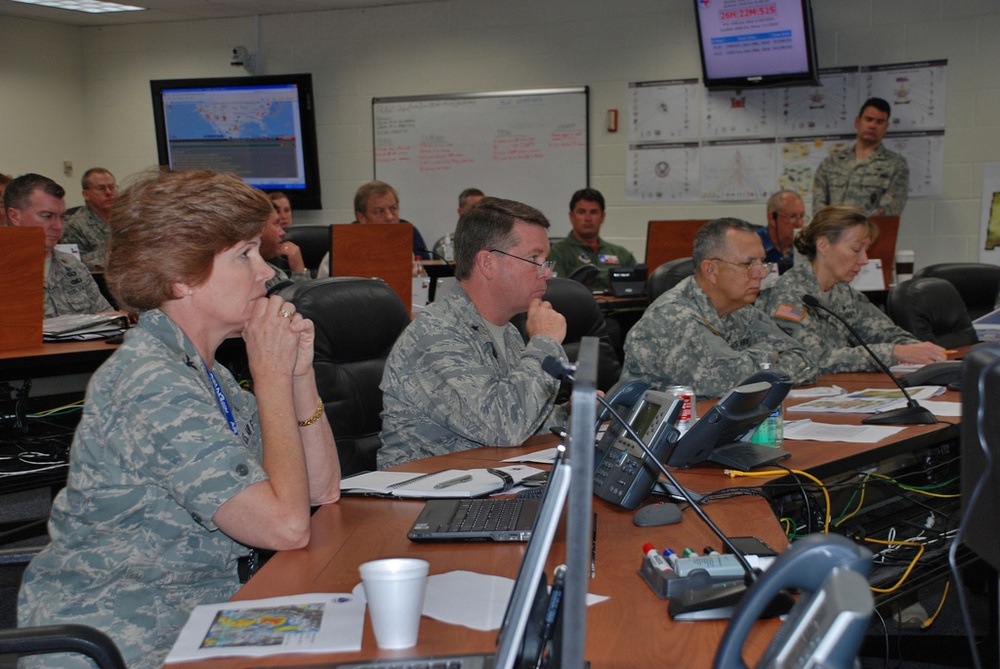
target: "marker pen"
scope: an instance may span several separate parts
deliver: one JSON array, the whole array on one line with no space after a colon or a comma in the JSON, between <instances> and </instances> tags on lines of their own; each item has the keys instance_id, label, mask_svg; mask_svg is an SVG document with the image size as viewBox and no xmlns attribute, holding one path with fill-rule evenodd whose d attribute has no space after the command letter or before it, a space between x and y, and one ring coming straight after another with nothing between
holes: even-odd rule
<instances>
[{"instance_id":1,"label":"marker pen","mask_svg":"<svg viewBox=\"0 0 1000 669\"><path fill-rule=\"evenodd\" d=\"M645 543L642 548L646 558L654 568L662 572L672 572L673 570L672 566L666 561L650 543Z\"/></svg>"},{"instance_id":2,"label":"marker pen","mask_svg":"<svg viewBox=\"0 0 1000 669\"><path fill-rule=\"evenodd\" d=\"M674 570L676 570L678 557L672 549L666 548L663 552L663 557L667 560Z\"/></svg>"},{"instance_id":3,"label":"marker pen","mask_svg":"<svg viewBox=\"0 0 1000 669\"><path fill-rule=\"evenodd\" d=\"M718 551L717 551L711 546L706 546L703 550L703 555L707 556L718 555L719 555Z\"/></svg>"},{"instance_id":4,"label":"marker pen","mask_svg":"<svg viewBox=\"0 0 1000 669\"><path fill-rule=\"evenodd\" d=\"M685 548L682 552L682 557L686 558L689 557L696 557L697 553L692 549L688 547L689 548Z\"/></svg>"}]
</instances>

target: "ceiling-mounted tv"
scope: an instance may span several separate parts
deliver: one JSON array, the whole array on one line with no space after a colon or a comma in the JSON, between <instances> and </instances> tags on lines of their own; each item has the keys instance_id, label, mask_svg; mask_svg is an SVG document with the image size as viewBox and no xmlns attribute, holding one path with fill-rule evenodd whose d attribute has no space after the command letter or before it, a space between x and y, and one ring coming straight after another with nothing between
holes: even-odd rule
<instances>
[{"instance_id":1,"label":"ceiling-mounted tv","mask_svg":"<svg viewBox=\"0 0 1000 669\"><path fill-rule=\"evenodd\" d=\"M311 74L293 74L244 77L155 80L150 82L152 95L159 164L175 170L201 168L236 173L248 184L266 191L278 190L286 192L294 209L322 209Z\"/></svg>"},{"instance_id":2,"label":"ceiling-mounted tv","mask_svg":"<svg viewBox=\"0 0 1000 669\"><path fill-rule=\"evenodd\" d=\"M818 84L818 70L810 0L694 0L704 84L710 90L739 90L766 87Z\"/></svg>"}]
</instances>

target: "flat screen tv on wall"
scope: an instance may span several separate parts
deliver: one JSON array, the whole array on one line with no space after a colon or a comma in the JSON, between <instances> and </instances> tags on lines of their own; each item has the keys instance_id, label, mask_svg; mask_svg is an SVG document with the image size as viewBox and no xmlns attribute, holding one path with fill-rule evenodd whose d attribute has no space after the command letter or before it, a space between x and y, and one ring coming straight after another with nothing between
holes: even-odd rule
<instances>
[{"instance_id":1,"label":"flat screen tv on wall","mask_svg":"<svg viewBox=\"0 0 1000 669\"><path fill-rule=\"evenodd\" d=\"M236 173L248 184L266 191L279 190L286 193L293 207L301 209L322 209L311 74L267 75L266 76L156 80L150 82L152 95L159 164L174 169L204 168Z\"/></svg>"},{"instance_id":2,"label":"flat screen tv on wall","mask_svg":"<svg viewBox=\"0 0 1000 669\"><path fill-rule=\"evenodd\" d=\"M810 0L693 0L699 35L699 42L704 84L709 90L739 90L766 87L818 84L818 69Z\"/></svg>"}]
</instances>

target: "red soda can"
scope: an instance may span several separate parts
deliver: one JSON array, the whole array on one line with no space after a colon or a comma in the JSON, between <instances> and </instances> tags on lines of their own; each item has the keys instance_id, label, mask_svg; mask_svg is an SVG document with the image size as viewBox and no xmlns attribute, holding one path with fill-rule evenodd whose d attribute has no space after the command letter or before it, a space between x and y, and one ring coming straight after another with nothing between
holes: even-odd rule
<instances>
[{"instance_id":1,"label":"red soda can","mask_svg":"<svg viewBox=\"0 0 1000 669\"><path fill-rule=\"evenodd\" d=\"M678 431L683 435L697 419L696 410L696 400L693 388L689 386L674 385L665 387L665 392L670 393L683 400L681 411L676 424Z\"/></svg>"}]
</instances>

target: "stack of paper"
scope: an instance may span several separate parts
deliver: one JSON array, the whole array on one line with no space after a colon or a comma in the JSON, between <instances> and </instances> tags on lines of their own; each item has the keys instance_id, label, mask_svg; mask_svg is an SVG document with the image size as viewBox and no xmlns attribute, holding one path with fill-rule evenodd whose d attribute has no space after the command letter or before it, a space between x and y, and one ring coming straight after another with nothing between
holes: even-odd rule
<instances>
[{"instance_id":1,"label":"stack of paper","mask_svg":"<svg viewBox=\"0 0 1000 669\"><path fill-rule=\"evenodd\" d=\"M109 314L69 314L45 319L43 323L43 341L85 340L106 338L121 334L127 326L127 318L121 315Z\"/></svg>"}]
</instances>

